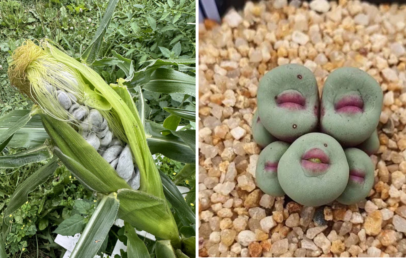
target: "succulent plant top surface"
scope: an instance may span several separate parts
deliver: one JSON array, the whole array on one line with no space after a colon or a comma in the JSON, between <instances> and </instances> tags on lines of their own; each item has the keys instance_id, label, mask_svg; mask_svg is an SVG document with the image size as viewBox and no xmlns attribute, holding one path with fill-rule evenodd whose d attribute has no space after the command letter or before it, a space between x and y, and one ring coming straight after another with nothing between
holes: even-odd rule
<instances>
[{"instance_id":1,"label":"succulent plant top surface","mask_svg":"<svg viewBox=\"0 0 406 258\"><path fill-rule=\"evenodd\" d=\"M383 102L383 94L379 85L375 79L365 72L357 68L345 67L333 71L328 77L324 85L322 94L320 118L321 130L337 139L341 143L346 146L354 146L361 143L371 136L378 124Z\"/></svg>"},{"instance_id":2,"label":"succulent plant top surface","mask_svg":"<svg viewBox=\"0 0 406 258\"><path fill-rule=\"evenodd\" d=\"M329 203L333 201L342 194L347 184L349 176L349 168L344 151L339 143L333 137L320 133L309 133L297 139L282 156L278 165L278 179L281 186L287 195L297 202L307 206L317 206Z\"/></svg>"},{"instance_id":3,"label":"succulent plant top surface","mask_svg":"<svg viewBox=\"0 0 406 258\"><path fill-rule=\"evenodd\" d=\"M319 103L317 82L312 72L307 68L301 65L293 64L278 67L265 74L260 81L258 92L258 108L259 116L264 127L274 136L283 141L291 142L298 137L313 130L317 127Z\"/></svg>"}]
</instances>

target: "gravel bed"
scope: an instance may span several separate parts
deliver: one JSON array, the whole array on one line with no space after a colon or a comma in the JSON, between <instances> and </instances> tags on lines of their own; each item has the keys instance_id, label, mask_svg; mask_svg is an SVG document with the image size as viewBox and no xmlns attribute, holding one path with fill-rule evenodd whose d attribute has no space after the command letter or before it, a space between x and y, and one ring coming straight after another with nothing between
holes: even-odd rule
<instances>
[{"instance_id":1,"label":"gravel bed","mask_svg":"<svg viewBox=\"0 0 406 258\"><path fill-rule=\"evenodd\" d=\"M220 26L208 21L200 25L199 106L199 256L204 257L305 257L368 257L373 256L390 257L406 257L406 108L406 25L406 6L397 4L376 6L355 1L328 2L324 0L317 0L307 3L294 0L288 4L286 0L277 0L256 4L248 2L242 12L230 11ZM384 93L384 107L381 114L379 128L380 148L378 154L371 157L375 165L375 183L368 198L357 205L347 206L335 202L321 207L304 207L285 197L274 198L263 193L255 184L255 169L260 149L252 140L251 119L257 106L256 101L258 81L266 72L279 65L288 63L303 64L315 73L320 91L326 78L332 70L344 66L354 66L366 71L379 82Z\"/></svg>"}]
</instances>

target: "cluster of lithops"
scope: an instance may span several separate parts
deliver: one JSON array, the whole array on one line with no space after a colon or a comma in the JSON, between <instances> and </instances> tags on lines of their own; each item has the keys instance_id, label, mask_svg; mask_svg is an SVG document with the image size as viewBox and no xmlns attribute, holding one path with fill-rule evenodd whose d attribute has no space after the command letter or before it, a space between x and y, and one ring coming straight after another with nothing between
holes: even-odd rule
<instances>
[{"instance_id":1,"label":"cluster of lithops","mask_svg":"<svg viewBox=\"0 0 406 258\"><path fill-rule=\"evenodd\" d=\"M376 130L382 106L383 95L379 85L368 73L356 68L346 67L335 70L327 77L320 100L316 79L310 70L303 66L295 64L288 64L273 69L261 79L258 91L258 107L252 122L252 130L254 141L263 148L258 160L256 171L256 181L259 188L269 195L276 196L287 195L296 202L308 206L320 206L336 201L348 205L356 203L367 197L374 183L374 167L369 155L375 153L380 146Z\"/></svg>"}]
</instances>

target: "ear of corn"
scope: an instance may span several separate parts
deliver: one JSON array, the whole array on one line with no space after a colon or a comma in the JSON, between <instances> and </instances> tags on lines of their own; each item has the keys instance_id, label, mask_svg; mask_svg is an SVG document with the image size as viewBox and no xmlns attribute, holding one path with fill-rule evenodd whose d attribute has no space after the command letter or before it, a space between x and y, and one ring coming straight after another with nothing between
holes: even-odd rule
<instances>
[{"instance_id":1,"label":"ear of corn","mask_svg":"<svg viewBox=\"0 0 406 258\"><path fill-rule=\"evenodd\" d=\"M107 161L102 158L99 153L82 138L80 134L75 131L71 126L64 122L43 114L42 119L45 129L60 150L55 152L69 169L86 185L95 190L102 193L107 193L114 192L122 188L129 188L128 184L121 178L117 174Z\"/></svg>"},{"instance_id":2,"label":"ear of corn","mask_svg":"<svg viewBox=\"0 0 406 258\"><path fill-rule=\"evenodd\" d=\"M157 169L148 148L144 130L137 111L134 115L133 113L120 96L110 87L106 83L95 71L67 55L47 42L44 45L46 51L48 51L55 59L81 74L111 105L116 112L123 128L137 165L141 174L141 185L140 190L151 194L164 199L164 197L162 186Z\"/></svg>"},{"instance_id":3,"label":"ear of corn","mask_svg":"<svg viewBox=\"0 0 406 258\"><path fill-rule=\"evenodd\" d=\"M119 217L130 223L138 229L145 230L162 239L170 239L175 246L180 246L179 234L176 223L166 202L160 177L148 147L144 129L136 108L126 87L119 80L119 85L108 86L104 81L94 70L70 57L46 41L39 46L29 42L16 50L13 56L13 61L9 69L9 75L11 82L35 101L45 113L42 117L44 126L50 136L57 147L54 152L81 182L91 189L105 194L118 191L118 197L120 201ZM134 178L132 157L135 159L135 165L141 178L140 191L133 191L130 186L137 185L137 177ZM102 143L107 136L112 143L108 145ZM113 144L115 140L125 145ZM130 164L132 171L127 171Z\"/></svg>"}]
</instances>

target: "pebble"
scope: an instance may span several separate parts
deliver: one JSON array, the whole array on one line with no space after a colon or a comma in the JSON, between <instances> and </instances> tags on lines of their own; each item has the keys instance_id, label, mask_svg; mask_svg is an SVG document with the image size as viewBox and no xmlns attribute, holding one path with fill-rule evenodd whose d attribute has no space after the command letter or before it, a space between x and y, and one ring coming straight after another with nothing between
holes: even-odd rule
<instances>
[{"instance_id":1,"label":"pebble","mask_svg":"<svg viewBox=\"0 0 406 258\"><path fill-rule=\"evenodd\" d=\"M269 233L270 229L271 229L276 226L276 224L272 216L267 216L269 217L266 217L262 219L261 219L260 223L261 227L264 232Z\"/></svg>"},{"instance_id":2,"label":"pebble","mask_svg":"<svg viewBox=\"0 0 406 258\"><path fill-rule=\"evenodd\" d=\"M306 233L306 237L310 239L312 239L317 235L322 232L328 227L326 226L323 226L319 227L309 228Z\"/></svg>"},{"instance_id":3,"label":"pebble","mask_svg":"<svg viewBox=\"0 0 406 258\"><path fill-rule=\"evenodd\" d=\"M322 249L323 253L326 254L330 252L331 247L331 243L326 236L322 233L320 233L314 238L314 242L318 247Z\"/></svg>"},{"instance_id":4,"label":"pebble","mask_svg":"<svg viewBox=\"0 0 406 258\"><path fill-rule=\"evenodd\" d=\"M294 213L292 214L287 218L286 223L285 221L286 226L291 228L299 226L300 222L299 214L298 213Z\"/></svg>"},{"instance_id":5,"label":"pebble","mask_svg":"<svg viewBox=\"0 0 406 258\"><path fill-rule=\"evenodd\" d=\"M250 257L261 257L262 250L262 246L257 242L253 242L249 244L248 249Z\"/></svg>"},{"instance_id":6,"label":"pebble","mask_svg":"<svg viewBox=\"0 0 406 258\"><path fill-rule=\"evenodd\" d=\"M284 7L285 6L287 6L288 2L288 0L277 0L273 1L273 7L276 9L280 9Z\"/></svg>"},{"instance_id":7,"label":"pebble","mask_svg":"<svg viewBox=\"0 0 406 258\"><path fill-rule=\"evenodd\" d=\"M252 242L256 240L256 236L255 233L249 230L244 230L239 233L237 239L238 243L242 245L243 246L247 246Z\"/></svg>"},{"instance_id":8,"label":"pebble","mask_svg":"<svg viewBox=\"0 0 406 258\"><path fill-rule=\"evenodd\" d=\"M235 230L231 229L224 229L226 230L222 230L220 234L221 238L221 243L226 246L231 246L234 242L235 238L237 234L237 232Z\"/></svg>"},{"instance_id":9,"label":"pebble","mask_svg":"<svg viewBox=\"0 0 406 258\"><path fill-rule=\"evenodd\" d=\"M406 218L406 206L401 206L397 208L395 212L397 213L395 214L397 214L405 218ZM392 214L393 216L393 211Z\"/></svg>"},{"instance_id":10,"label":"pebble","mask_svg":"<svg viewBox=\"0 0 406 258\"><path fill-rule=\"evenodd\" d=\"M392 230L382 230L382 232L378 235L377 239L381 242L382 245L387 247L394 244L395 243L397 239L396 236L396 232Z\"/></svg>"},{"instance_id":11,"label":"pebble","mask_svg":"<svg viewBox=\"0 0 406 258\"><path fill-rule=\"evenodd\" d=\"M394 214L394 212L386 208L381 210L380 211L382 215L382 219L385 221L386 221L392 218Z\"/></svg>"},{"instance_id":12,"label":"pebble","mask_svg":"<svg viewBox=\"0 0 406 258\"><path fill-rule=\"evenodd\" d=\"M301 241L301 247L308 250L314 250L314 251L318 250L318 248L313 241L310 240L306 238Z\"/></svg>"},{"instance_id":13,"label":"pebble","mask_svg":"<svg viewBox=\"0 0 406 258\"><path fill-rule=\"evenodd\" d=\"M237 140L238 140L243 137L246 133L246 132L247 131L242 128L238 126L238 127L235 128L230 131L231 135Z\"/></svg>"},{"instance_id":14,"label":"pebble","mask_svg":"<svg viewBox=\"0 0 406 258\"><path fill-rule=\"evenodd\" d=\"M309 36L300 31L294 31L292 34L292 38L293 42L295 42L301 45L305 45L309 40Z\"/></svg>"},{"instance_id":15,"label":"pebble","mask_svg":"<svg viewBox=\"0 0 406 258\"><path fill-rule=\"evenodd\" d=\"M394 215L393 220L393 224L396 231L406 233L406 219L403 218L398 215Z\"/></svg>"},{"instance_id":16,"label":"pebble","mask_svg":"<svg viewBox=\"0 0 406 258\"><path fill-rule=\"evenodd\" d=\"M317 12L324 13L329 11L330 7L330 3L326 0L312 0L310 4L310 8L315 11Z\"/></svg>"},{"instance_id":17,"label":"pebble","mask_svg":"<svg viewBox=\"0 0 406 258\"><path fill-rule=\"evenodd\" d=\"M345 251L345 247L344 243L340 240L334 240L336 241L332 241L331 250L331 252L335 254L339 254Z\"/></svg>"},{"instance_id":18,"label":"pebble","mask_svg":"<svg viewBox=\"0 0 406 258\"><path fill-rule=\"evenodd\" d=\"M389 68L386 68L382 70L382 74L385 79L390 82L397 82L398 80L398 74L392 69L388 67ZM393 94L393 91L389 91L392 92Z\"/></svg>"},{"instance_id":19,"label":"pebble","mask_svg":"<svg viewBox=\"0 0 406 258\"><path fill-rule=\"evenodd\" d=\"M354 21L355 23L360 25L367 26L369 23L369 18L366 14L360 13L358 14L354 17Z\"/></svg>"},{"instance_id":20,"label":"pebble","mask_svg":"<svg viewBox=\"0 0 406 258\"><path fill-rule=\"evenodd\" d=\"M380 211L374 211L366 217L365 222L363 226L365 230L366 234L370 235L375 236L379 234L381 230L382 220L382 216Z\"/></svg>"},{"instance_id":21,"label":"pebble","mask_svg":"<svg viewBox=\"0 0 406 258\"><path fill-rule=\"evenodd\" d=\"M369 247L367 251L367 254L371 257L379 257L381 256L381 252L382 252L379 248L375 247Z\"/></svg>"},{"instance_id":22,"label":"pebble","mask_svg":"<svg viewBox=\"0 0 406 258\"><path fill-rule=\"evenodd\" d=\"M230 9L226 15L224 16L223 21L228 24L231 28L235 28L239 26L242 23L243 19L239 13L234 9Z\"/></svg>"},{"instance_id":23,"label":"pebble","mask_svg":"<svg viewBox=\"0 0 406 258\"><path fill-rule=\"evenodd\" d=\"M283 240L279 240L272 244L272 246L270 252L274 254L279 254L279 255L287 252L289 246L288 239L281 239Z\"/></svg>"}]
</instances>

